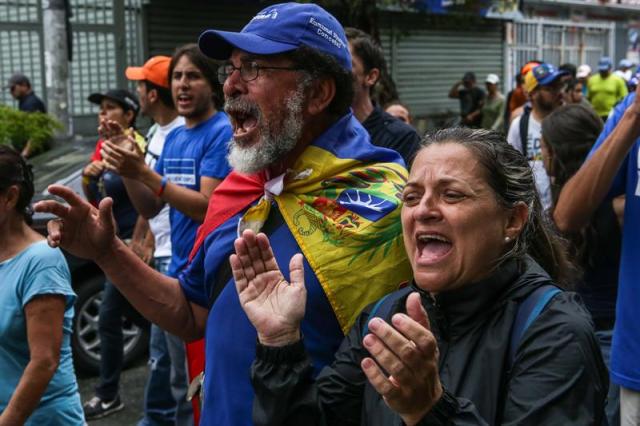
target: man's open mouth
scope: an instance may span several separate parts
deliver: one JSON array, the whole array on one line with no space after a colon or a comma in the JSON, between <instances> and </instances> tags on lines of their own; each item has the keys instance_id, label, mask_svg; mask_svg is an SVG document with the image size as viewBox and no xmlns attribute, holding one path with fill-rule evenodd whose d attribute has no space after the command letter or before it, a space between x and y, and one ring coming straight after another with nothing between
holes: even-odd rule
<instances>
[{"instance_id":1,"label":"man's open mouth","mask_svg":"<svg viewBox=\"0 0 640 426\"><path fill-rule=\"evenodd\" d=\"M249 134L257 129L260 116L260 111L255 104L253 104L240 100L228 100L224 110L231 118L234 128L234 139L237 141L249 135Z\"/></svg>"}]
</instances>

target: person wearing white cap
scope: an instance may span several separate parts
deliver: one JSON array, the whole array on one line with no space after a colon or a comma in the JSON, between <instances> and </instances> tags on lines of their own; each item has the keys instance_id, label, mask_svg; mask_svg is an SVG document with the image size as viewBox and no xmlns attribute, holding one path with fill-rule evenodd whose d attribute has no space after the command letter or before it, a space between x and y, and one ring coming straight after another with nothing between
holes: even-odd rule
<instances>
[{"instance_id":1,"label":"person wearing white cap","mask_svg":"<svg viewBox=\"0 0 640 426\"><path fill-rule=\"evenodd\" d=\"M481 111L482 116L481 123L481 127L486 129L495 130L501 129L503 125L505 102L505 97L499 90L498 86L500 82L498 75L494 74L488 74L485 80L485 86L487 90L487 97Z\"/></svg>"},{"instance_id":2,"label":"person wearing white cap","mask_svg":"<svg viewBox=\"0 0 640 426\"><path fill-rule=\"evenodd\" d=\"M578 67L576 75L576 79L582 84L582 94L586 99L587 93L587 81L591 75L592 71L591 67L587 64L583 64Z\"/></svg>"},{"instance_id":3,"label":"person wearing white cap","mask_svg":"<svg viewBox=\"0 0 640 426\"><path fill-rule=\"evenodd\" d=\"M625 58L620 60L618 65L618 69L613 73L622 78L626 83L631 79L633 72L632 70L633 64L631 61Z\"/></svg>"}]
</instances>

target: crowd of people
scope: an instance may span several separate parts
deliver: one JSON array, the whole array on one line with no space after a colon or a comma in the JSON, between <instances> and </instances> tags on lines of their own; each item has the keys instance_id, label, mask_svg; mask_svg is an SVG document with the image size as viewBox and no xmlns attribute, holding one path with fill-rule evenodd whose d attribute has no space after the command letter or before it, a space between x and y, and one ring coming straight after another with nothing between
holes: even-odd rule
<instances>
[{"instance_id":1,"label":"crowd of people","mask_svg":"<svg viewBox=\"0 0 640 426\"><path fill-rule=\"evenodd\" d=\"M483 91L470 71L451 87L448 97L460 100L460 125L420 136L412 126L410 110L399 100L378 104L374 89L387 71L382 49L366 32L344 27L329 13L313 3L287 3L266 7L239 32L206 30L196 43L179 47L172 56L156 56L125 71L137 92L107 87L86 100L99 106L97 147L82 172L84 197L61 185L48 187L58 200L40 201L33 209L58 216L48 224L47 241L29 227L34 176L19 152L0 146L0 228L8 243L0 246L0 298L6 308L0 314L0 370L12 373L0 376L0 425L79 424L114 413L125 407L118 391L123 359L121 314L133 308L152 322L149 370L140 425L248 425L252 424L405 425L640 425L640 345L634 322L636 236L640 103L621 78L634 82L630 64L618 77L608 58L601 59L597 76L585 68L531 61L518 73L516 88L504 97L497 74L488 74ZM69 274L61 249L96 262L107 276L98 319L101 348L100 378L93 397L81 404L69 346L74 297ZM135 128L140 113L155 122L144 137Z\"/></svg>"},{"instance_id":2,"label":"crowd of people","mask_svg":"<svg viewBox=\"0 0 640 426\"><path fill-rule=\"evenodd\" d=\"M488 74L484 82L486 91L476 85L476 73L466 72L462 79L454 84L449 93L449 98L460 100L460 124L465 126L508 131L513 120L523 112L523 108L531 99L531 88L527 88L525 77L535 66L544 63L538 60L532 60L523 66L515 77L515 88L505 96L500 91L500 80L497 74ZM560 87L563 97L563 102L567 104L581 104L592 107L605 122L614 107L629 93L634 91L638 83L639 66L626 59L620 61L617 69L613 71L613 62L609 56L599 59L597 73L593 73L590 65L584 64L577 67L571 63L562 64L558 70L563 73Z\"/></svg>"}]
</instances>

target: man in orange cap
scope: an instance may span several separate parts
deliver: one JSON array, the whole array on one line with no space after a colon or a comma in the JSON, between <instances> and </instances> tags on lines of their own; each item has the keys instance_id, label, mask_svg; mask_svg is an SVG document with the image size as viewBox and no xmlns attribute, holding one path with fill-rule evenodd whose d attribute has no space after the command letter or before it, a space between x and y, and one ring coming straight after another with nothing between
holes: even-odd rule
<instances>
[{"instance_id":1,"label":"man in orange cap","mask_svg":"<svg viewBox=\"0 0 640 426\"><path fill-rule=\"evenodd\" d=\"M139 426L146 426L166 424L187 425L193 424L193 414L191 405L186 399L188 380L186 369L184 341L152 324L149 353L149 374L145 388L144 409L144 418L139 422ZM141 67L128 67L125 73L129 80L137 81L137 91L140 101L142 114L151 118L154 122L147 135L149 143L144 162L152 169L163 150L166 137L174 128L184 125L184 118L178 114L174 105L169 82L169 68L172 57L164 56L153 56ZM171 229L169 215L169 207L167 203L156 216L148 220L149 229L153 236L155 244L154 257L154 267L166 275L171 259Z\"/></svg>"},{"instance_id":2,"label":"man in orange cap","mask_svg":"<svg viewBox=\"0 0 640 426\"><path fill-rule=\"evenodd\" d=\"M212 191L226 178L230 170L227 146L233 132L228 116L222 110L222 87L217 75L218 63L203 54L196 44L187 44L177 49L172 58L152 58L142 68L129 69L127 73L128 79L137 80L142 111L156 120L160 126L164 123L169 123L176 116L165 107L172 102L178 115L184 118L184 125L178 126L168 133L161 153L154 151L154 141L150 141L151 153L161 154L153 168L145 164L140 153L107 141L102 149L106 167L116 171L125 178L124 183L135 207L141 215L147 218L155 218L168 204L170 221L171 259L165 275L175 279L187 264L196 235L196 231L204 218ZM183 422L187 410L182 411L186 394L186 380L181 379L181 390L178 395L174 393L174 400L179 403L176 415L177 424L193 424L192 421ZM140 424L167 424L165 420L152 419L149 404L155 391L147 391L145 419ZM159 286L145 292L147 297L155 298L162 290ZM167 390L173 388L175 384L168 388L166 384L154 385L152 375L149 388ZM184 361L171 359L174 368L183 367ZM170 346L171 337L165 334L165 342ZM152 370L155 359L152 352ZM169 411L165 410L162 414L168 415Z\"/></svg>"},{"instance_id":3,"label":"man in orange cap","mask_svg":"<svg viewBox=\"0 0 640 426\"><path fill-rule=\"evenodd\" d=\"M185 367L185 348L182 340L152 324L149 351L149 374L145 388L144 409L144 418L139 422L140 426L167 424L185 425L194 423L191 405L186 399L188 379ZM137 81L137 91L140 101L142 114L151 118L154 122L147 135L149 143L144 162L152 169L163 150L166 136L175 128L184 125L184 118L178 115L173 102L169 81L169 67L172 57L164 56L153 56L141 67L128 67L125 73L129 80ZM167 203L158 215L148 220L149 227L154 243L154 267L166 275L171 259L171 229L169 215L169 206ZM140 216L140 222L145 220Z\"/></svg>"},{"instance_id":4,"label":"man in orange cap","mask_svg":"<svg viewBox=\"0 0 640 426\"><path fill-rule=\"evenodd\" d=\"M185 367L185 350L183 341L152 324L149 353L149 374L145 388L144 409L144 417L138 424L142 426L169 424L184 425L193 424L193 416L191 405L186 399L188 380ZM166 136L174 129L185 124L184 118L178 115L173 100L169 83L169 68L172 57L164 56L153 56L142 67L128 67L125 73L129 80L136 81L141 113L152 119L155 123L147 133L148 147L143 159L147 167L153 169L164 148ZM163 274L167 274L172 252L169 205L167 203L156 216L146 220L140 214L134 233L144 236L133 241L148 241L145 245L133 245L130 247L144 259L153 258L154 267Z\"/></svg>"}]
</instances>

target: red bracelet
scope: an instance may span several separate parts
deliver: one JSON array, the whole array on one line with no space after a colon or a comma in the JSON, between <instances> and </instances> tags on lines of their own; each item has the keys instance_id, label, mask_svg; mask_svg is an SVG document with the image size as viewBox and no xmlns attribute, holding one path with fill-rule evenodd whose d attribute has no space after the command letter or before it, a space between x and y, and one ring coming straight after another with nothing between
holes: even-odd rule
<instances>
[{"instance_id":1,"label":"red bracelet","mask_svg":"<svg viewBox=\"0 0 640 426\"><path fill-rule=\"evenodd\" d=\"M161 180L160 187L157 192L156 195L159 197L161 197L163 193L168 181L166 177L164 175Z\"/></svg>"}]
</instances>

